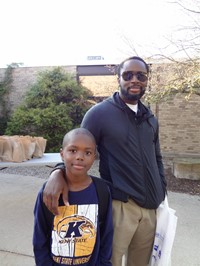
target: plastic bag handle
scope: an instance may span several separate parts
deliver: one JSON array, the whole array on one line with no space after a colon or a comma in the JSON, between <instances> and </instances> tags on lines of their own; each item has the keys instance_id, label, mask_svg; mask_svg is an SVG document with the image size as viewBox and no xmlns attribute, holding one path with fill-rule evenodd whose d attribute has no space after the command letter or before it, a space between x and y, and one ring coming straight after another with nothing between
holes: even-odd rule
<instances>
[{"instance_id":1,"label":"plastic bag handle","mask_svg":"<svg viewBox=\"0 0 200 266\"><path fill-rule=\"evenodd\" d=\"M163 200L163 205L167 207L168 208L169 208L168 199L167 195L166 194L164 201Z\"/></svg>"}]
</instances>

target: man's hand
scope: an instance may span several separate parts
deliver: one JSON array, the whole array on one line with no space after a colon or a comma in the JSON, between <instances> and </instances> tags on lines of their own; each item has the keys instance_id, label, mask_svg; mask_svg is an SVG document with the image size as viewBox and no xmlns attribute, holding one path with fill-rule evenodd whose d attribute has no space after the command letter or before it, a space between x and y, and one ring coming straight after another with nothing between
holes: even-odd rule
<instances>
[{"instance_id":1,"label":"man's hand","mask_svg":"<svg viewBox=\"0 0 200 266\"><path fill-rule=\"evenodd\" d=\"M68 198L68 188L67 183L64 178L62 170L58 169L54 171L53 171L50 176L46 184L45 188L43 192L43 201L48 209L55 215L57 215L59 214L58 207L58 201L61 194L62 194L63 201L66 206L69 205Z\"/></svg>"}]
</instances>

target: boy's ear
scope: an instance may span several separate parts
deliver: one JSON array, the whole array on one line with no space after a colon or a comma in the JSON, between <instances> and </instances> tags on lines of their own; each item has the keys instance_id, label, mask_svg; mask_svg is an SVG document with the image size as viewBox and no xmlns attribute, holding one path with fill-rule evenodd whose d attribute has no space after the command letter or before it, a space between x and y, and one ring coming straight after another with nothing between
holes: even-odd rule
<instances>
[{"instance_id":1,"label":"boy's ear","mask_svg":"<svg viewBox=\"0 0 200 266\"><path fill-rule=\"evenodd\" d=\"M63 154L63 149L61 147L60 151L60 155L63 161L64 161Z\"/></svg>"}]
</instances>

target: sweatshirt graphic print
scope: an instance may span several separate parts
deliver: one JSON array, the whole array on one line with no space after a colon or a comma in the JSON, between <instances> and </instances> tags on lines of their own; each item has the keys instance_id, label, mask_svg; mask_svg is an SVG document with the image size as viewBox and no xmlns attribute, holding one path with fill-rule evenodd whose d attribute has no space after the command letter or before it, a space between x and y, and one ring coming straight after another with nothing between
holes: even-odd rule
<instances>
[{"instance_id":1,"label":"sweatshirt graphic print","mask_svg":"<svg viewBox=\"0 0 200 266\"><path fill-rule=\"evenodd\" d=\"M85 205L81 205L59 206L59 212L60 214L54 217L52 235L51 251L53 260L58 264L69 265L79 265L87 263L89 261L95 245L96 239L97 228L98 208L98 204L87 204Z\"/></svg>"}]
</instances>

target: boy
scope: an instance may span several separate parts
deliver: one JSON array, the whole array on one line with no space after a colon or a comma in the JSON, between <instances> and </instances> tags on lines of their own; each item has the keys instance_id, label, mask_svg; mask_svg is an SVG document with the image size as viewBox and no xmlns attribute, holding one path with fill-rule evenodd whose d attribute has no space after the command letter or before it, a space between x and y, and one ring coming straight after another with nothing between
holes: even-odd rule
<instances>
[{"instance_id":1,"label":"boy","mask_svg":"<svg viewBox=\"0 0 200 266\"><path fill-rule=\"evenodd\" d=\"M47 209L43 202L42 196L45 185L40 191L37 198L34 211L34 226L33 243L36 266L74 265L91 266L112 266L110 261L111 257L113 231L112 218L112 202L108 187L102 180L88 175L88 171L91 167L95 159L96 149L96 144L93 135L87 129L79 128L69 132L64 136L62 148L60 152L63 161L65 165L65 176L69 189L69 206L64 206L61 196L59 200L59 215L55 216ZM105 202L106 194L108 200L104 205L102 202L102 196ZM103 208L107 210L103 216L102 211Z\"/></svg>"}]
</instances>

